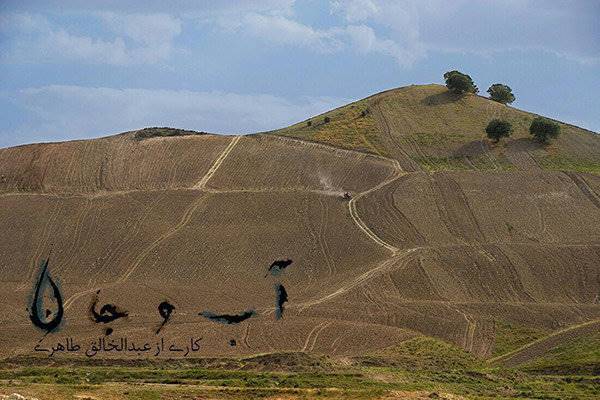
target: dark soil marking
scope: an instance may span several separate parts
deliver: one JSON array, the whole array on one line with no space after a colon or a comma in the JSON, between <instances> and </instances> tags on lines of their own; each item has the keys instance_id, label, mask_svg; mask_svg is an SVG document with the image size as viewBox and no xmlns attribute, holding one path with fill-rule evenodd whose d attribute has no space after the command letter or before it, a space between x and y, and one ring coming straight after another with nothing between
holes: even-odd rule
<instances>
[{"instance_id":1,"label":"dark soil marking","mask_svg":"<svg viewBox=\"0 0 600 400\"><path fill-rule=\"evenodd\" d=\"M214 322L226 324L237 324L242 322L256 315L256 310L248 310L238 314L231 315L227 314L216 314L210 311L203 311L198 314Z\"/></svg>"},{"instance_id":2,"label":"dark soil marking","mask_svg":"<svg viewBox=\"0 0 600 400\"><path fill-rule=\"evenodd\" d=\"M277 320L281 319L283 317L284 307L284 303L288 301L288 296L286 290L283 285L279 283L275 285L276 301L276 307L275 316Z\"/></svg>"}]
</instances>

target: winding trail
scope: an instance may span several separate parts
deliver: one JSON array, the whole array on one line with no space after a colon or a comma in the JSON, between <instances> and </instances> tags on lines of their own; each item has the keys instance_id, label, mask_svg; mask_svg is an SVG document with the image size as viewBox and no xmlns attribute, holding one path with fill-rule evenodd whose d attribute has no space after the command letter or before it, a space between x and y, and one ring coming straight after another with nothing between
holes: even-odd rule
<instances>
[{"instance_id":1,"label":"winding trail","mask_svg":"<svg viewBox=\"0 0 600 400\"><path fill-rule=\"evenodd\" d=\"M310 351L313 351L317 341L318 337L321 332L332 324L332 322L327 322L326 324L322 326L319 330L316 331L312 341L312 345L310 347Z\"/></svg>"},{"instance_id":2,"label":"winding trail","mask_svg":"<svg viewBox=\"0 0 600 400\"><path fill-rule=\"evenodd\" d=\"M355 196L349 201L348 206L351 217L357 226L374 242L390 251L394 255L398 254L399 249L392 245L386 242L375 234L364 222L358 214L356 206L356 201L372 192L373 192L382 188L393 182L405 174L397 160L392 160L395 168L395 173L379 184L367 190L362 192Z\"/></svg>"},{"instance_id":3,"label":"winding trail","mask_svg":"<svg viewBox=\"0 0 600 400\"><path fill-rule=\"evenodd\" d=\"M355 195L348 203L349 213L356 226L371 240L378 245L383 247L392 253L391 257L387 258L371 269L360 275L333 292L319 298L295 305L302 310L314 305L322 303L341 295L360 285L375 276L388 272L397 268L400 261L404 264L404 259L420 247L413 248L403 251L385 241L374 233L361 218L357 210L356 204L359 199L392 183L406 174L397 159L386 159L394 165L394 172L383 181L371 188ZM167 240L178 232L188 224L197 208L206 200L207 196L202 195L187 207L178 223L172 227L141 251L133 263L120 278L104 287L108 288L123 283L129 279L150 253ZM206 185L241 139L241 136L235 136L223 151L216 159L208 171L191 189L211 193L217 193L221 191L208 189ZM99 288L95 287L74 294L65 301L65 309L70 308L75 301L85 295L95 291ZM262 313L271 313L272 309L266 309ZM253 192L250 190L240 190L240 192ZM315 191L326 195L320 191Z\"/></svg>"},{"instance_id":4,"label":"winding trail","mask_svg":"<svg viewBox=\"0 0 600 400\"><path fill-rule=\"evenodd\" d=\"M406 174L396 159L386 159L393 163L395 171L386 179L377 185L354 196L348 203L349 212L354 222L363 233L376 244L383 247L392 253L391 257L387 258L369 270L332 292L324 296L291 306L292 307L299 308L300 312L310 307L330 300L343 294L360 285L371 278L398 268L397 263L401 261L404 263L407 256L420 249L420 246L403 251L387 242L378 236L367 226L358 213L356 206L356 202L361 198L388 185ZM263 313L268 314L273 310L269 308L264 310Z\"/></svg>"},{"instance_id":5,"label":"winding trail","mask_svg":"<svg viewBox=\"0 0 600 400\"><path fill-rule=\"evenodd\" d=\"M474 345L476 328L477 326L476 321L472 321L470 317L465 313L463 313L464 316L467 322L467 328L465 334L465 344L464 348L469 352L473 352L473 347Z\"/></svg>"}]
</instances>

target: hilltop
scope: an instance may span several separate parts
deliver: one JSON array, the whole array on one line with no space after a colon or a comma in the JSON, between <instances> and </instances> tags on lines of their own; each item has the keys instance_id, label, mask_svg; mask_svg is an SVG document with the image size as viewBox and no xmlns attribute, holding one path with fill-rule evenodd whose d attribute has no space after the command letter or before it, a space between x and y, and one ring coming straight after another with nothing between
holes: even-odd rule
<instances>
[{"instance_id":1,"label":"hilltop","mask_svg":"<svg viewBox=\"0 0 600 400\"><path fill-rule=\"evenodd\" d=\"M191 333L203 338L202 356L226 357L287 351L358 357L379 363L404 361L410 351L396 352L399 343L428 343L462 349L457 363L466 355L492 363L561 369L568 356L552 357L546 353L557 346L566 353L575 340L585 342L600 318L600 175L600 138L588 131L562 123L563 134L547 147L532 142L526 130L534 115L471 94L457 100L438 84L390 90L310 119L277 131L247 136L224 136L162 128L92 140L28 145L0 150L0 286L4 357L29 354L41 336L24 313L40 263L51 253L50 272L62 282L66 321L62 333L45 336L43 344L68 335L86 342L104 334L89 318L89 304L96 293L103 303L115 303L130 314L111 325L117 335L140 340L153 339L160 320L156 306L166 299L176 307L173 319L162 331L171 340L188 340ZM483 137L486 121L497 116L510 120L516 128L514 136L495 146ZM281 320L276 320L275 284L284 284L289 299ZM248 310L249 319L229 325L212 321L201 315L239 315ZM586 370L594 370L598 364L588 344L577 350ZM280 274L269 273L270 265L292 261Z\"/></svg>"},{"instance_id":2,"label":"hilltop","mask_svg":"<svg viewBox=\"0 0 600 400\"><path fill-rule=\"evenodd\" d=\"M323 143L349 149L368 152L398 159L406 170L414 171L469 170L523 170L542 169L600 173L600 136L584 129L560 122L562 134L556 141L546 146L533 142L528 131L530 123L537 115L495 102L485 97L470 94L458 97L449 92L445 86L433 84L404 87L383 92L276 131L269 133ZM495 145L485 138L484 130L488 122L496 117L509 121L513 126L514 132L511 138Z\"/></svg>"}]
</instances>

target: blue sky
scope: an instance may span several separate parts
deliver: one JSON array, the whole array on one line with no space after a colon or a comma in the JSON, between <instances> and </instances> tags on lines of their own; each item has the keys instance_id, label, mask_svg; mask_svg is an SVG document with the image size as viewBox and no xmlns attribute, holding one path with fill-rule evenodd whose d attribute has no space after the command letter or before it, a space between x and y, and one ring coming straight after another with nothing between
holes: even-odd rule
<instances>
[{"instance_id":1,"label":"blue sky","mask_svg":"<svg viewBox=\"0 0 600 400\"><path fill-rule=\"evenodd\" d=\"M442 83L443 72L456 68L472 75L483 94L492 83L503 82L512 87L518 99L513 106L600 131L600 0L569 1L513 0L496 1L446 0L304 0L172 1L4 0L0 2L0 148L25 143L97 137L147 126L168 126L223 133L247 133L281 127L348 102L389 88L421 83Z\"/></svg>"}]
</instances>

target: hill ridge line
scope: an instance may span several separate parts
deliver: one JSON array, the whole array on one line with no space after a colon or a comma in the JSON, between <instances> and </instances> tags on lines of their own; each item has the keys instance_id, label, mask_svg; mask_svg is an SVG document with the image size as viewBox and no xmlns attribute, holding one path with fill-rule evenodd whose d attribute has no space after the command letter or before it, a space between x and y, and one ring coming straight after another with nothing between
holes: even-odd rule
<instances>
[{"instance_id":1,"label":"hill ridge line","mask_svg":"<svg viewBox=\"0 0 600 400\"><path fill-rule=\"evenodd\" d=\"M338 147L303 139L261 134L251 134L235 136L225 149L216 159L211 167L207 172L197 183L179 186L163 187L136 188L129 189L125 188L111 189L104 188L96 190L82 191L45 191L44 189L32 190L17 190L11 188L4 191L0 190L0 197L13 196L30 196L37 195L62 198L72 198L76 197L95 198L134 193L167 191L186 190L201 190L218 193L223 192L248 192L271 191L276 192L301 191L305 188L278 188L256 189L230 189L232 190L207 188L205 186L231 152L236 144L244 137L265 137L299 145L310 146L323 149L328 151L354 155L377 160L391 164L396 168L396 160L391 158L372 153ZM319 192L318 190L305 189L308 191ZM322 194L328 194L325 190Z\"/></svg>"},{"instance_id":2,"label":"hill ridge line","mask_svg":"<svg viewBox=\"0 0 600 400\"><path fill-rule=\"evenodd\" d=\"M433 83L421 83L395 87L377 92L355 100L351 100L347 103L297 122L293 125L307 121L344 108L356 103L364 101L370 101L376 104L382 100L404 91L416 88L446 88L445 84ZM9 147L0 147L0 151L4 150L30 146L41 146L102 140L121 136L134 135L146 127L132 130L87 138L78 138L63 140L56 140L26 143L8 146ZM580 126L551 117L539 114L535 112L519 108L509 104L504 104L505 109L528 114L534 117L541 117L571 128L577 129L596 136L600 133L588 128ZM238 136L259 136L280 137L275 133L288 127L284 127L254 132ZM490 98L478 93L476 94L469 93L464 96L470 96L493 103L496 102ZM206 132L203 136L234 136L226 134L211 132ZM330 146L330 147L363 153L363 151L351 150L340 147ZM299 140L312 143L313 141L306 139L294 138ZM176 137L191 137L200 135L184 135ZM172 129L186 129L182 128L167 128Z\"/></svg>"}]
</instances>

